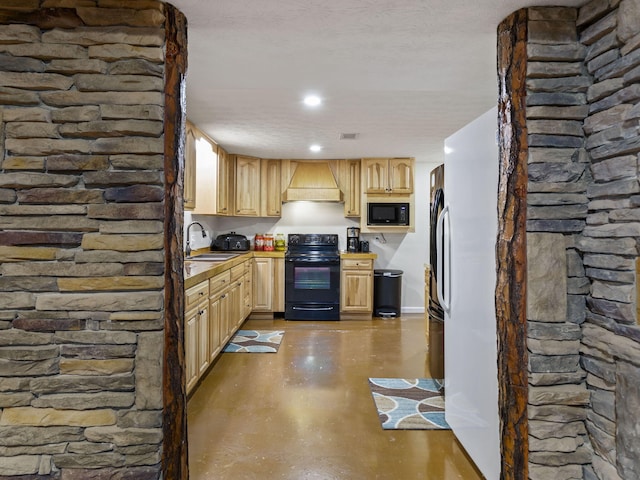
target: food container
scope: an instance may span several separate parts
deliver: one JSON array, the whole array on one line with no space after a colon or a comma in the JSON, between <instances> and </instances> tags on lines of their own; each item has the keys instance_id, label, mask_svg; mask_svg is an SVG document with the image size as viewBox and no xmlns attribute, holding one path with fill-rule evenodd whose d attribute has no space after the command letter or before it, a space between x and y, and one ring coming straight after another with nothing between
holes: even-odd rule
<instances>
[{"instance_id":1,"label":"food container","mask_svg":"<svg viewBox=\"0 0 640 480\"><path fill-rule=\"evenodd\" d=\"M263 236L264 244L264 251L274 251L274 238L272 234L266 234Z\"/></svg>"},{"instance_id":2,"label":"food container","mask_svg":"<svg viewBox=\"0 0 640 480\"><path fill-rule=\"evenodd\" d=\"M280 233L276 235L275 242L275 251L285 251L286 246L284 234Z\"/></svg>"},{"instance_id":3,"label":"food container","mask_svg":"<svg viewBox=\"0 0 640 480\"><path fill-rule=\"evenodd\" d=\"M263 251L264 249L264 238L262 234L256 234L254 238L254 249L257 251Z\"/></svg>"}]
</instances>

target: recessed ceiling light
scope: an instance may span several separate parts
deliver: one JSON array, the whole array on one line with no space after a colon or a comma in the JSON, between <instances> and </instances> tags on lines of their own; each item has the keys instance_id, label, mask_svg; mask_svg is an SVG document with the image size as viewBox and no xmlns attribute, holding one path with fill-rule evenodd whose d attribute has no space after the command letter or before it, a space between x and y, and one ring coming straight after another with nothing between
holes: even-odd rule
<instances>
[{"instance_id":1,"label":"recessed ceiling light","mask_svg":"<svg viewBox=\"0 0 640 480\"><path fill-rule=\"evenodd\" d=\"M312 145L308 148L313 152L318 152L322 150L322 147L320 145L315 144L313 145Z\"/></svg>"},{"instance_id":2,"label":"recessed ceiling light","mask_svg":"<svg viewBox=\"0 0 640 480\"><path fill-rule=\"evenodd\" d=\"M316 95L309 95L304 98L304 103L308 106L313 106L311 107L319 106L322 102L321 98Z\"/></svg>"}]
</instances>

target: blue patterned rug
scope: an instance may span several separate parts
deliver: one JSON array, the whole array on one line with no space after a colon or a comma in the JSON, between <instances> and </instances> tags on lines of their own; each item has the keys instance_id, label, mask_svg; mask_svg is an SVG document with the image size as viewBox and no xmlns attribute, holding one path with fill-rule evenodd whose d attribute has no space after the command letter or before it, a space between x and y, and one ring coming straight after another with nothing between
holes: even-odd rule
<instances>
[{"instance_id":1,"label":"blue patterned rug","mask_svg":"<svg viewBox=\"0 0 640 480\"><path fill-rule=\"evenodd\" d=\"M369 378L369 384L383 429L451 429L445 420L444 405L444 399L441 393L442 385L440 381L433 379Z\"/></svg>"},{"instance_id":2,"label":"blue patterned rug","mask_svg":"<svg viewBox=\"0 0 640 480\"><path fill-rule=\"evenodd\" d=\"M248 330L238 330L225 347L222 352L247 353L277 353L283 337L284 331L270 331Z\"/></svg>"}]
</instances>

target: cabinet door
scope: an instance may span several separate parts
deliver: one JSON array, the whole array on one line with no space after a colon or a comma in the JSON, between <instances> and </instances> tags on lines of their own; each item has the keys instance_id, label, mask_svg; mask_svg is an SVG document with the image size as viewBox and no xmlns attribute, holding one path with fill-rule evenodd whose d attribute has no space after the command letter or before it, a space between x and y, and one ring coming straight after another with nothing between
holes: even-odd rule
<instances>
[{"instance_id":1,"label":"cabinet door","mask_svg":"<svg viewBox=\"0 0 640 480\"><path fill-rule=\"evenodd\" d=\"M194 129L191 123L187 123L186 130L185 146L184 179L184 189L183 193L184 205L184 210L194 210L196 203L196 138Z\"/></svg>"},{"instance_id":2,"label":"cabinet door","mask_svg":"<svg viewBox=\"0 0 640 480\"><path fill-rule=\"evenodd\" d=\"M344 193L344 205L345 217L359 217L361 214L360 206L361 200L361 161L349 159L343 162L344 173L343 177L346 187Z\"/></svg>"},{"instance_id":3,"label":"cabinet door","mask_svg":"<svg viewBox=\"0 0 640 480\"><path fill-rule=\"evenodd\" d=\"M219 321L220 327L221 347L227 343L231 336L232 327L231 329L230 311L229 292L227 291L219 295L220 309L219 307L220 323Z\"/></svg>"},{"instance_id":4,"label":"cabinet door","mask_svg":"<svg viewBox=\"0 0 640 480\"><path fill-rule=\"evenodd\" d=\"M196 130L195 140L196 174L196 200L193 214L216 214L216 193L215 189L217 174L217 146L200 132Z\"/></svg>"},{"instance_id":5,"label":"cabinet door","mask_svg":"<svg viewBox=\"0 0 640 480\"><path fill-rule=\"evenodd\" d=\"M281 161L272 159L262 159L261 162L262 169L261 174L262 193L261 206L262 207L261 216L266 216L281 217L282 200L281 177Z\"/></svg>"},{"instance_id":6,"label":"cabinet door","mask_svg":"<svg viewBox=\"0 0 640 480\"><path fill-rule=\"evenodd\" d=\"M272 307L274 312L284 312L285 308L285 263L284 258L274 258L273 261L273 302Z\"/></svg>"},{"instance_id":7,"label":"cabinet door","mask_svg":"<svg viewBox=\"0 0 640 480\"><path fill-rule=\"evenodd\" d=\"M251 313L253 307L252 303L253 293L253 287L251 271L250 270L244 275L243 302L243 320L247 318Z\"/></svg>"},{"instance_id":8,"label":"cabinet door","mask_svg":"<svg viewBox=\"0 0 640 480\"><path fill-rule=\"evenodd\" d=\"M235 192L235 215L240 216L260 216L260 158L240 156L236 157L235 173L236 171Z\"/></svg>"},{"instance_id":9,"label":"cabinet door","mask_svg":"<svg viewBox=\"0 0 640 480\"><path fill-rule=\"evenodd\" d=\"M229 317L231 322L229 326L232 332L238 329L243 320L242 315L243 311L242 304L243 304L242 279L235 281L229 292L230 313Z\"/></svg>"},{"instance_id":10,"label":"cabinet door","mask_svg":"<svg viewBox=\"0 0 640 480\"><path fill-rule=\"evenodd\" d=\"M388 185L389 173L388 169L389 163L387 158L370 158L362 160L363 182L363 188L366 194L383 194L388 192Z\"/></svg>"},{"instance_id":11,"label":"cabinet door","mask_svg":"<svg viewBox=\"0 0 640 480\"><path fill-rule=\"evenodd\" d=\"M273 287L274 283L273 272L273 258L253 258L253 310L259 312L273 312Z\"/></svg>"},{"instance_id":12,"label":"cabinet door","mask_svg":"<svg viewBox=\"0 0 640 480\"><path fill-rule=\"evenodd\" d=\"M208 301L200 305L200 309L198 310L197 323L197 332L198 337L197 341L198 345L198 377L202 376L210 365L209 348L209 307Z\"/></svg>"},{"instance_id":13,"label":"cabinet door","mask_svg":"<svg viewBox=\"0 0 640 480\"><path fill-rule=\"evenodd\" d=\"M231 203L231 188L233 177L233 163L231 158L228 154L222 147L218 146L217 171L216 186L216 214L221 215L230 216L232 212Z\"/></svg>"},{"instance_id":14,"label":"cabinet door","mask_svg":"<svg viewBox=\"0 0 640 480\"><path fill-rule=\"evenodd\" d=\"M221 334L220 330L221 326L221 309L220 294L210 298L209 307L209 327L208 331L209 337L209 361L213 362L215 358L220 351L221 347Z\"/></svg>"},{"instance_id":15,"label":"cabinet door","mask_svg":"<svg viewBox=\"0 0 640 480\"><path fill-rule=\"evenodd\" d=\"M408 194L413 193L413 159L409 158L393 158L389 160L389 173L390 189L393 194Z\"/></svg>"},{"instance_id":16,"label":"cabinet door","mask_svg":"<svg viewBox=\"0 0 640 480\"><path fill-rule=\"evenodd\" d=\"M188 393L198 381L198 309L196 308L185 315L185 333L184 340L186 371L186 388Z\"/></svg>"},{"instance_id":17,"label":"cabinet door","mask_svg":"<svg viewBox=\"0 0 640 480\"><path fill-rule=\"evenodd\" d=\"M343 270L342 274L340 290L341 290L341 311L347 312L366 313L373 311L373 302L372 298L373 284L372 272L369 270Z\"/></svg>"}]
</instances>

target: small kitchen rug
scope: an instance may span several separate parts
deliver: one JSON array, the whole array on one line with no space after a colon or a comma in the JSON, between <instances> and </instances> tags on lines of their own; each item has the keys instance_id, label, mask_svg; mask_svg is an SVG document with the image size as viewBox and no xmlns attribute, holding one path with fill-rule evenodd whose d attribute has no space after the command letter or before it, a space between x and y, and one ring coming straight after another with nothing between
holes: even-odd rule
<instances>
[{"instance_id":1,"label":"small kitchen rug","mask_svg":"<svg viewBox=\"0 0 640 480\"><path fill-rule=\"evenodd\" d=\"M238 330L223 349L223 352L244 353L276 353L280 346L283 337L284 331L270 331L248 330Z\"/></svg>"},{"instance_id":2,"label":"small kitchen rug","mask_svg":"<svg viewBox=\"0 0 640 480\"><path fill-rule=\"evenodd\" d=\"M369 385L378 413L379 418L383 429L400 429L411 430L434 429L451 429L445 420L444 398L441 394L442 384L437 379L369 378Z\"/></svg>"}]
</instances>

